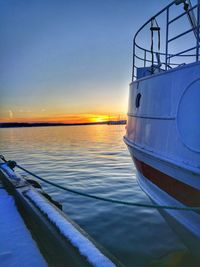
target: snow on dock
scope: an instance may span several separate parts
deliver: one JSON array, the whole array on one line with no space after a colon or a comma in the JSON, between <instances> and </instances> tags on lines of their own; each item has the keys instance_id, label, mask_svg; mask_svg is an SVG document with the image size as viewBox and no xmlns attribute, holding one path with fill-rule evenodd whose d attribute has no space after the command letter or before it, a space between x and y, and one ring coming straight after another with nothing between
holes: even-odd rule
<instances>
[{"instance_id":1,"label":"snow on dock","mask_svg":"<svg viewBox=\"0 0 200 267\"><path fill-rule=\"evenodd\" d=\"M60 231L73 245L75 247L79 250L80 254L87 258L88 261L92 266L97 267L115 267L116 265L99 250L90 240L79 231L67 220L55 209L41 196L32 190L28 190L25 195L45 214L53 224L55 224Z\"/></svg>"},{"instance_id":2,"label":"snow on dock","mask_svg":"<svg viewBox=\"0 0 200 267\"><path fill-rule=\"evenodd\" d=\"M0 266L3 267L30 267L35 266L40 267L47 266L35 242L32 238L21 217L17 210L14 200L5 190L1 188L0 191Z\"/></svg>"}]
</instances>

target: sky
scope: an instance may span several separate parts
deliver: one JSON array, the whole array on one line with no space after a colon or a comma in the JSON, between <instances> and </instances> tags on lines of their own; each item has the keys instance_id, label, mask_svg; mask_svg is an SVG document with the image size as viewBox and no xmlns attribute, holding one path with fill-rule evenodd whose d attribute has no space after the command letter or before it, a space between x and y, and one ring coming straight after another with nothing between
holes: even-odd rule
<instances>
[{"instance_id":1,"label":"sky","mask_svg":"<svg viewBox=\"0 0 200 267\"><path fill-rule=\"evenodd\" d=\"M127 111L128 99L128 90L131 79L132 57L132 41L134 34L141 25L148 19L171 1L166 0L55 0L0 0L0 39L0 122L92 122L101 121L111 118L124 118Z\"/></svg>"}]
</instances>

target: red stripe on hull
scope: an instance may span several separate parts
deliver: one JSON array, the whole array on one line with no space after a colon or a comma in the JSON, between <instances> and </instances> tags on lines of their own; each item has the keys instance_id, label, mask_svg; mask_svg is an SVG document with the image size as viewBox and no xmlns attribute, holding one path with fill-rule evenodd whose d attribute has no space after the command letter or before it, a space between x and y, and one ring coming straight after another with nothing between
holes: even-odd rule
<instances>
[{"instance_id":1,"label":"red stripe on hull","mask_svg":"<svg viewBox=\"0 0 200 267\"><path fill-rule=\"evenodd\" d=\"M134 162L136 166L136 167L143 175L144 176L161 189L167 193L180 202L187 206L199 207L200 205L200 190L199 190L180 181L175 178L168 175L135 158L134 157Z\"/></svg>"}]
</instances>

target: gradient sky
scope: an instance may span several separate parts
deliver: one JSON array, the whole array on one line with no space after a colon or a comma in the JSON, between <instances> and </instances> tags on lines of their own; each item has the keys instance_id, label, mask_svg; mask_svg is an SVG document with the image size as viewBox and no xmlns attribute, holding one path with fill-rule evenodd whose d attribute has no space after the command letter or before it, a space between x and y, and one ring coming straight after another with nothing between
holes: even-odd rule
<instances>
[{"instance_id":1,"label":"gradient sky","mask_svg":"<svg viewBox=\"0 0 200 267\"><path fill-rule=\"evenodd\" d=\"M0 19L1 23L0 32L1 39L0 46L0 121L76 121L85 120L93 115L93 121L114 115L125 114L127 110L128 86L131 79L132 47L132 38L138 27L171 1L149 0L41 0L0 0Z\"/></svg>"}]
</instances>

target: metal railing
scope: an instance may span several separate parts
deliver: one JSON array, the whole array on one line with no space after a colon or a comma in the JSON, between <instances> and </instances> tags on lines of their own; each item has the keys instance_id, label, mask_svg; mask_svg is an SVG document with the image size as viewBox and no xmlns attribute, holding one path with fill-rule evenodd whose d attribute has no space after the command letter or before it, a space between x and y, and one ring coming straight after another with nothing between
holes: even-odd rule
<instances>
[{"instance_id":1,"label":"metal railing","mask_svg":"<svg viewBox=\"0 0 200 267\"><path fill-rule=\"evenodd\" d=\"M149 71L149 74L153 74L159 71L166 71L173 68L192 62L199 61L200 35L200 0L195 0L195 4L192 4L190 0L175 0L147 21L136 33L133 40L133 62L132 77L132 81L137 79L137 69L146 67ZM193 33L193 40L194 44L186 49L179 49L179 51L174 52L170 45L173 43L181 38L186 36L188 38L189 33ZM171 28L175 24L185 17L189 18L190 28L178 34L175 34L173 37L169 38ZM152 48L148 49L138 44L138 40L141 39L141 33L149 28L151 33L151 47ZM179 5L183 6L184 11L172 18L170 16L171 9ZM154 47L154 33L158 31L158 47L156 50ZM165 39L163 43L164 48L162 52L160 50L160 31L162 30L161 38ZM159 18L164 22L165 26L164 30L160 28L157 21Z\"/></svg>"}]
</instances>

